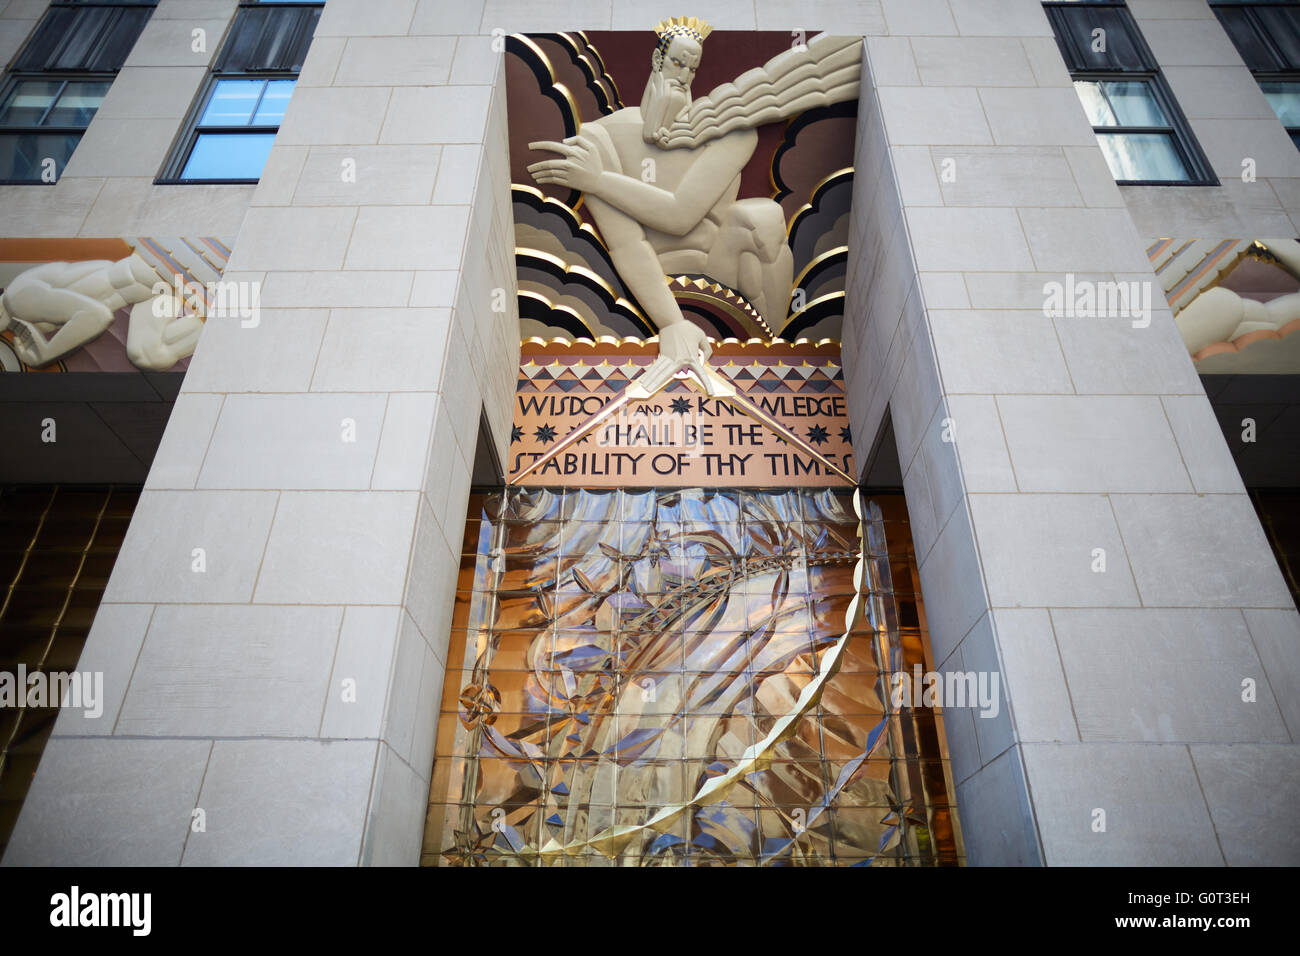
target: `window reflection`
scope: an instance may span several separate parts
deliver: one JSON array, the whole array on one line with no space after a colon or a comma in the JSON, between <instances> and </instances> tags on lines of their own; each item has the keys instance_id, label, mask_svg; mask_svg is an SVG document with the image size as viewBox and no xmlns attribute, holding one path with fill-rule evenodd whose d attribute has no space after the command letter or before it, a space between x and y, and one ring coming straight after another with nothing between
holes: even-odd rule
<instances>
[{"instance_id":1,"label":"window reflection","mask_svg":"<svg viewBox=\"0 0 1300 956\"><path fill-rule=\"evenodd\" d=\"M1192 177L1177 145L1175 131L1150 82L1146 80L1076 80L1074 84L1113 176L1119 181L1187 182Z\"/></svg>"},{"instance_id":2,"label":"window reflection","mask_svg":"<svg viewBox=\"0 0 1300 956\"><path fill-rule=\"evenodd\" d=\"M1148 133L1113 133L1097 132L1097 138L1113 175L1117 181L1147 180L1162 181L1186 181L1190 178L1168 134Z\"/></svg>"}]
</instances>

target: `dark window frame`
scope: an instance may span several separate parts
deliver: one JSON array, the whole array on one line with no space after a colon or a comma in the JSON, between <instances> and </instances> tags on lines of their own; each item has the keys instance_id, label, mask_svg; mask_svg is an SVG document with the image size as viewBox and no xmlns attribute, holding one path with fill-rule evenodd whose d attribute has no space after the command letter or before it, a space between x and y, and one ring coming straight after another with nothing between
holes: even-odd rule
<instances>
[{"instance_id":1,"label":"dark window frame","mask_svg":"<svg viewBox=\"0 0 1300 956\"><path fill-rule=\"evenodd\" d=\"M1162 186L1216 186L1220 183L1192 137L1185 118L1160 74L1143 71L1089 71L1070 74L1072 80L1090 82L1112 81L1142 83L1148 86L1156 103L1169 120L1170 126L1106 125L1092 127L1095 134L1104 135L1127 134L1155 134L1168 136L1178 157L1188 172L1188 180L1116 180L1117 185Z\"/></svg>"},{"instance_id":2,"label":"dark window frame","mask_svg":"<svg viewBox=\"0 0 1300 956\"><path fill-rule=\"evenodd\" d=\"M55 72L13 72L6 74L0 86L0 109L5 105L21 83L28 82L62 83L45 115L54 108L69 82L112 82L116 74L59 71ZM0 124L0 137L31 135L77 135L79 144L93 118L93 114L83 124L47 125ZM54 181L50 182L40 178L28 179L0 178L0 185L54 185L62 173L62 169ZM75 149L75 145L68 155L69 160Z\"/></svg>"},{"instance_id":3,"label":"dark window frame","mask_svg":"<svg viewBox=\"0 0 1300 956\"><path fill-rule=\"evenodd\" d=\"M1220 182L1192 133L1190 125L1172 93L1141 31L1124 2L1117 0L1058 0L1043 4L1072 81L1097 81L1142 82L1148 85L1157 104L1171 123L1170 127L1126 126L1092 126L1095 134L1111 135L1119 133L1154 133L1170 136L1174 149L1188 174L1187 180L1115 180L1119 186L1178 186L1182 187L1219 186ZM1103 8L1119 12L1129 38L1145 65L1140 69L1094 68L1072 64L1058 26L1058 18L1051 13L1052 9L1077 9L1086 7Z\"/></svg>"},{"instance_id":4,"label":"dark window frame","mask_svg":"<svg viewBox=\"0 0 1300 956\"><path fill-rule=\"evenodd\" d=\"M200 121L220 82L228 80L270 81L287 79L297 81L300 69L250 67L246 64L236 64L232 70L229 65L231 46L241 26L238 18L245 10L288 9L310 9L323 10L325 0L241 0L234 18L195 101L186 116L179 135L160 173L154 180L155 185L248 185L258 183L261 178L218 177L206 178L185 177L184 173L201 136L215 134L254 135L277 134L281 125L203 126ZM304 61L319 20L319 11L310 34L302 40Z\"/></svg>"},{"instance_id":5,"label":"dark window frame","mask_svg":"<svg viewBox=\"0 0 1300 956\"><path fill-rule=\"evenodd\" d=\"M1293 85L1300 89L1300 70L1294 71L1277 71L1269 73L1260 72L1252 74L1263 93L1263 84L1270 82L1280 82ZM1288 126L1278 117L1279 122L1300 150L1300 124Z\"/></svg>"},{"instance_id":6,"label":"dark window frame","mask_svg":"<svg viewBox=\"0 0 1300 956\"><path fill-rule=\"evenodd\" d=\"M250 124L238 126L228 125L203 125L201 118L221 81L246 80L266 82L285 79L296 80L298 74L240 73L221 74L209 73L200 94L182 126L183 132L164 167L164 173L155 179L155 185L241 185L256 184L261 178L218 177L214 178L187 178L182 175L201 136L226 134L253 135L278 134L280 124L255 126Z\"/></svg>"},{"instance_id":7,"label":"dark window frame","mask_svg":"<svg viewBox=\"0 0 1300 956\"><path fill-rule=\"evenodd\" d=\"M24 82L58 82L63 84L51 105L51 109L65 89L68 82L106 82L111 87L135 43L149 22L159 0L52 0L13 58L0 81L0 107L6 103L18 85ZM102 69L53 68L43 69L23 62L34 52L34 44L43 39L42 32L61 10L83 10L98 7L144 10L150 11L140 22L135 36L122 52L120 64ZM76 134L79 142L67 153L70 160L98 110L97 106L83 124L69 124L57 126L44 126L39 124L0 124L0 136ZM55 185L62 174L61 169L52 182L39 177L32 179L0 178L0 185L25 185L44 186ZM103 46L112 38L107 34L96 41L95 52L89 59L99 59Z\"/></svg>"},{"instance_id":8,"label":"dark window frame","mask_svg":"<svg viewBox=\"0 0 1300 956\"><path fill-rule=\"evenodd\" d=\"M97 8L107 8L122 11L149 11L142 17L132 17L138 20L138 29L130 44L122 49L120 58L123 63L153 14L159 0L88 0L82 3L75 0L52 0L8 66L14 72L72 72L102 74L115 74L121 69L121 61L114 66L80 68L64 65L44 66L25 61L37 53L43 43L51 39L45 35L64 11L85 11ZM83 56L90 60L100 59L105 51L104 47L114 39L111 28L96 37L92 51ZM73 34L72 30L63 30L56 36L53 48L46 53L52 56ZM122 18L118 17L106 26L117 28Z\"/></svg>"},{"instance_id":9,"label":"dark window frame","mask_svg":"<svg viewBox=\"0 0 1300 956\"><path fill-rule=\"evenodd\" d=\"M1295 2L1281 2L1277 0L1243 0L1232 2L1228 0L1209 0L1209 5L1230 41L1246 61L1247 54L1236 43L1228 24L1219 11L1239 11L1241 19L1251 27L1256 39L1274 61L1266 68L1249 67L1256 74L1276 74L1282 72L1300 72L1300 59L1289 61L1285 51L1276 41L1268 26L1258 16L1256 11L1260 8L1291 9L1296 10L1300 6Z\"/></svg>"},{"instance_id":10,"label":"dark window frame","mask_svg":"<svg viewBox=\"0 0 1300 956\"><path fill-rule=\"evenodd\" d=\"M1246 64L1262 91L1264 82L1279 82L1300 85L1300 58L1288 58L1284 49L1277 41L1273 33L1257 14L1258 8L1287 9L1297 11L1297 26L1300 27L1300 5L1294 2L1271 2L1212 0L1209 4L1226 35ZM1234 31L1229 25L1229 18L1219 11L1238 11L1240 16L1231 18L1249 26L1253 34L1252 39L1272 61L1267 67L1250 65L1257 51L1245 49L1238 44ZM1278 115L1278 120L1296 147L1300 150L1300 125L1287 126Z\"/></svg>"}]
</instances>

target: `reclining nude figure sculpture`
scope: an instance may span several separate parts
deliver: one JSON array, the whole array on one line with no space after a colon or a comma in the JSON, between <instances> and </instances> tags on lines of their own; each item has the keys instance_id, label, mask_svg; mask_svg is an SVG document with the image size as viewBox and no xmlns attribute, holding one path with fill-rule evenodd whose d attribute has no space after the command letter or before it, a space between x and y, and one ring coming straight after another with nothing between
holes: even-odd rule
<instances>
[{"instance_id":1,"label":"reclining nude figure sculpture","mask_svg":"<svg viewBox=\"0 0 1300 956\"><path fill-rule=\"evenodd\" d=\"M131 306L125 350L130 361L140 369L164 371L192 353L203 328L202 319L184 312L173 294L157 292L161 283L155 271L136 254L117 261L99 260L47 263L30 268L13 279L0 295L0 331L13 328L15 350L23 362L35 368L51 364L97 338L112 326L116 310Z\"/></svg>"},{"instance_id":2,"label":"reclining nude figure sculpture","mask_svg":"<svg viewBox=\"0 0 1300 956\"><path fill-rule=\"evenodd\" d=\"M858 96L861 39L822 36L796 46L692 103L691 88L711 26L695 18L678 17L659 23L648 81L639 107L627 107L584 124L578 134L561 142L531 142L530 148L560 155L528 167L536 182L579 190L607 243L615 268L659 332L659 357L642 376L643 387L653 394L683 368L691 369L711 395L715 388L704 368L712 351L703 330L685 319L665 280L665 273L701 272L746 297L771 328L781 324L791 292L793 265L782 207L770 198L737 199L742 171L753 154L758 140L754 127Z\"/></svg>"}]
</instances>

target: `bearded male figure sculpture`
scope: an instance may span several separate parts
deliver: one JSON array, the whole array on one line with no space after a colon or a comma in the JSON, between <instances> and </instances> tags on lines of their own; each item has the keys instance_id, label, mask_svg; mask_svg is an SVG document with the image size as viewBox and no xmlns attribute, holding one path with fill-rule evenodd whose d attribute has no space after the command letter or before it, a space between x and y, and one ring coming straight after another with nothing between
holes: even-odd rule
<instances>
[{"instance_id":1,"label":"bearded male figure sculpture","mask_svg":"<svg viewBox=\"0 0 1300 956\"><path fill-rule=\"evenodd\" d=\"M528 167L537 182L580 190L606 242L615 267L659 331L660 357L642 377L645 388L653 393L685 366L713 393L703 365L711 352L704 331L685 319L665 280L665 273L701 273L738 291L772 327L781 323L791 292L793 265L782 208L770 198L738 199L741 174L754 152L758 138L753 128L816 107L858 97L861 39L819 36L805 45L798 45L693 102L690 89L711 27L696 18L677 17L658 24L649 78L639 107L628 107L584 124L578 134L561 142L536 142L531 148L561 155Z\"/></svg>"}]
</instances>

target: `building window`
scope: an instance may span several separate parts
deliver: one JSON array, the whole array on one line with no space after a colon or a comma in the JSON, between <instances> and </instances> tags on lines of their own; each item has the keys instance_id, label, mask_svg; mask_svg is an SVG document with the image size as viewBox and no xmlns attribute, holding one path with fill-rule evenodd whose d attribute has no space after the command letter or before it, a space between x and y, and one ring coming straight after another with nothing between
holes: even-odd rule
<instances>
[{"instance_id":1,"label":"building window","mask_svg":"<svg viewBox=\"0 0 1300 956\"><path fill-rule=\"evenodd\" d=\"M54 183L62 172L149 17L155 1L143 2L76 3L64 0L51 5L21 51L0 90L0 181L8 183Z\"/></svg>"},{"instance_id":2,"label":"building window","mask_svg":"<svg viewBox=\"0 0 1300 956\"><path fill-rule=\"evenodd\" d=\"M1222 1L1212 4L1215 13L1246 64L1254 75L1271 107L1295 144L1300 148L1300 7L1292 3L1228 3Z\"/></svg>"},{"instance_id":3,"label":"building window","mask_svg":"<svg viewBox=\"0 0 1300 956\"><path fill-rule=\"evenodd\" d=\"M222 79L211 82L205 105L194 126L194 142L179 178L189 181L234 179L257 181L263 168L295 81L291 79Z\"/></svg>"},{"instance_id":4,"label":"building window","mask_svg":"<svg viewBox=\"0 0 1300 956\"><path fill-rule=\"evenodd\" d=\"M1117 181L1190 181L1189 167L1180 155L1177 146L1177 132L1161 104L1158 90L1151 80L1089 80L1075 79L1075 86L1111 170Z\"/></svg>"},{"instance_id":5,"label":"building window","mask_svg":"<svg viewBox=\"0 0 1300 956\"><path fill-rule=\"evenodd\" d=\"M176 150L159 180L163 183L250 183L259 179L303 63L321 11L322 3L262 3L241 3L232 31L221 51Z\"/></svg>"},{"instance_id":6,"label":"building window","mask_svg":"<svg viewBox=\"0 0 1300 956\"><path fill-rule=\"evenodd\" d=\"M1286 129L1294 144L1300 147L1300 73L1293 79L1260 79L1259 84L1266 98L1280 121Z\"/></svg>"},{"instance_id":7,"label":"building window","mask_svg":"<svg viewBox=\"0 0 1300 956\"><path fill-rule=\"evenodd\" d=\"M1056 2L1044 4L1060 49L1099 144L1115 179L1122 184L1217 184L1133 18L1121 2Z\"/></svg>"}]
</instances>

